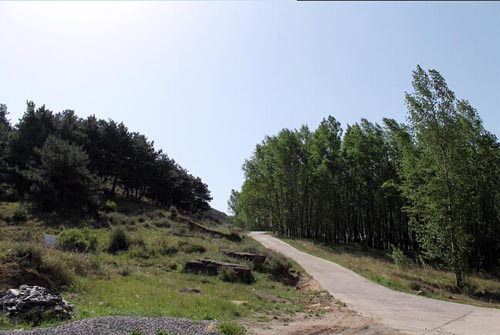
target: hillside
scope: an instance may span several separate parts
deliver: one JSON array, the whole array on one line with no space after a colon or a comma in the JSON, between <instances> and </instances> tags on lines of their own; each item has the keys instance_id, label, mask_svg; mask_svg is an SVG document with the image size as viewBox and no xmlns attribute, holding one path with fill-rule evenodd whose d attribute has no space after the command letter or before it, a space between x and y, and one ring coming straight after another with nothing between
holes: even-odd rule
<instances>
[{"instance_id":1,"label":"hillside","mask_svg":"<svg viewBox=\"0 0 500 335\"><path fill-rule=\"evenodd\" d=\"M211 220L201 220L174 210L169 211L143 202L115 198L107 201L108 211L100 211L97 217L84 222L64 221L57 216L31 211L22 204L4 202L0 204L0 290L15 288L22 284L43 286L62 293L63 297L76 306L72 316L77 319L99 316L116 315L139 316L166 316L183 317L195 320L213 320L222 325L224 321L253 322L248 320L270 320L291 319L298 313L305 311L319 291L299 290L295 288L296 282L288 280L298 278L299 268L282 257L265 250L261 245L226 224ZM251 282L241 282L239 277L230 271L223 271L216 275L209 276L184 272L186 263L198 259L209 259L240 264L251 269ZM261 253L267 256L266 262L259 264L231 257L223 253L228 250ZM0 328L6 328L52 323L54 319L28 320L13 325L3 315L0 319ZM44 233L58 236L56 248L50 248L43 243ZM331 299L326 296L321 299L327 302ZM63 244L60 237L66 235ZM241 326L228 324L237 329Z\"/></svg>"}]
</instances>

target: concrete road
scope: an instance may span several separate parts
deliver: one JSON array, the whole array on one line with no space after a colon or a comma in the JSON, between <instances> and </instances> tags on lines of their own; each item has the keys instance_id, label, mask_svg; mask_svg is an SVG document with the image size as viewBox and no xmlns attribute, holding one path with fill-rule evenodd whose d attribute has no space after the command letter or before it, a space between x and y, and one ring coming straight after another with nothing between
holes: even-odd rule
<instances>
[{"instance_id":1,"label":"concrete road","mask_svg":"<svg viewBox=\"0 0 500 335\"><path fill-rule=\"evenodd\" d=\"M344 302L352 309L364 315L372 317L375 321L408 334L445 335L453 334L460 335L500 335L500 309L485 308L437 300L391 290L366 279L355 273L337 264L300 251L286 243L263 232L251 232L250 236L260 242L266 247L276 251L296 261L328 291L336 298Z\"/></svg>"}]
</instances>

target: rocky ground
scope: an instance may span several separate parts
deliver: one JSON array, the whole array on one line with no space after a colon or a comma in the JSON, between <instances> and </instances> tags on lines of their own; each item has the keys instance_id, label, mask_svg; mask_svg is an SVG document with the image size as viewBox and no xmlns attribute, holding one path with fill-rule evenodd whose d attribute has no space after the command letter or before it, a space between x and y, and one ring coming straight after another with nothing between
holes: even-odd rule
<instances>
[{"instance_id":1,"label":"rocky ground","mask_svg":"<svg viewBox=\"0 0 500 335\"><path fill-rule=\"evenodd\" d=\"M90 318L66 323L58 326L47 328L42 328L31 330L18 330L0 331L0 335L91 335L130 335L133 330L139 330L145 335L156 335L159 330L167 331L173 334L182 335L218 335L213 323L204 322L198 323L188 319L160 317L156 318L119 316L113 316L111 317L104 317Z\"/></svg>"}]
</instances>

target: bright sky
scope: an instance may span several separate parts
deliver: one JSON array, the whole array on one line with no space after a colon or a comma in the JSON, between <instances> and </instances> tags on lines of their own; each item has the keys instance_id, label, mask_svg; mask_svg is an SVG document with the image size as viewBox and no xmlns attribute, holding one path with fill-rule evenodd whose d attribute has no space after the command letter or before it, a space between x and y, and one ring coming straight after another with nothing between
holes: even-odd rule
<instances>
[{"instance_id":1,"label":"bright sky","mask_svg":"<svg viewBox=\"0 0 500 335\"><path fill-rule=\"evenodd\" d=\"M404 92L411 90L411 72L417 64L440 71L459 98L467 98L479 111L487 128L498 136L500 132L500 3L429 3L305 2L285 1L189 2L110 2L0 3L0 102L8 105L12 122L16 123L24 111L27 98L56 112L73 108L82 118L94 113L99 118L123 121L131 130L142 132L193 174L199 176L208 184L214 198L211 206L224 211L231 188L239 189L243 181L242 164L265 135L276 134L282 127L297 128L306 123L315 128L321 119L331 114L345 126L364 118L379 123L384 116L405 121Z\"/></svg>"}]
</instances>

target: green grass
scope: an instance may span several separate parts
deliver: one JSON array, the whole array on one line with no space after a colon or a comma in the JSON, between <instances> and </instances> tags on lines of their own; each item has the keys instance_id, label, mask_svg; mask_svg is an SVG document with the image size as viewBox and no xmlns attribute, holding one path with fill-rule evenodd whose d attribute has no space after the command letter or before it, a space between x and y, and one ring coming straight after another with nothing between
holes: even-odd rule
<instances>
[{"instance_id":1,"label":"green grass","mask_svg":"<svg viewBox=\"0 0 500 335\"><path fill-rule=\"evenodd\" d=\"M195 229L190 230L188 224L178 221L165 221L169 216L169 212L152 206L140 206L136 204L129 209L124 201L118 201L118 208L122 208L122 213L103 213L100 219L93 219L78 223L91 227L97 239L96 253L79 253L47 248L41 243L44 233L55 234L73 225L67 222L58 221L52 217L49 224L43 216L31 215L24 222L13 222L10 218L16 210L17 204L0 203L0 266L0 289L7 289L8 275L2 268L22 240L27 245L41 250L42 259L37 268L28 270L34 277L61 289L61 277L70 282L62 288L63 297L75 305L75 315L77 319L95 316L118 315L149 316L171 316L202 320L206 319L233 322L244 319L269 319L273 318L288 319L296 313L303 311L310 298L309 293L297 290L270 279L268 274L252 271L256 280L252 285L224 282L217 276L206 276L182 273L186 261L202 258L209 258L252 266L249 262L229 258L220 250L255 251L266 252L262 246L251 238L245 238L240 242L230 241L224 238L216 238ZM131 243L129 249L112 254L107 252L110 236L118 226L124 229ZM203 221L196 222L220 231L232 231L231 227ZM200 293L181 292L190 286L199 289ZM0 322L0 328L15 328L16 326ZM116 221L108 223L109 215ZM43 269L51 269L49 276ZM161 224L154 224L161 220Z\"/></svg>"},{"instance_id":2,"label":"green grass","mask_svg":"<svg viewBox=\"0 0 500 335\"><path fill-rule=\"evenodd\" d=\"M397 266L387 252L375 250L365 250L355 245L325 245L302 239L282 239L300 250L334 262L347 268L379 284L398 291L422 295L434 298L486 307L500 308L500 279L489 276L472 275L467 278L468 284L466 290L460 294L455 288L455 278L452 272L436 269L429 266L420 266L414 265L404 268Z\"/></svg>"}]
</instances>

